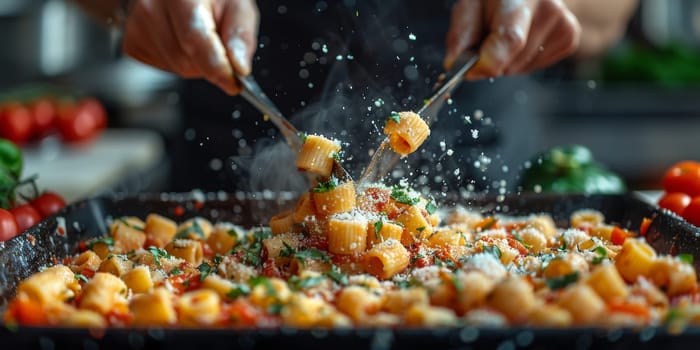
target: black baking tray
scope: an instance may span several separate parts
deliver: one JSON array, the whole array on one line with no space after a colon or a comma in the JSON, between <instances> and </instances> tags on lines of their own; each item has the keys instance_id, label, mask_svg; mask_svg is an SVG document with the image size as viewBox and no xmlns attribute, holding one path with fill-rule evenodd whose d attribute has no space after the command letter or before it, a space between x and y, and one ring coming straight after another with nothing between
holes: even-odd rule
<instances>
[{"instance_id":1,"label":"black baking tray","mask_svg":"<svg viewBox=\"0 0 700 350\"><path fill-rule=\"evenodd\" d=\"M236 330L176 329L117 329L99 330L60 328L4 327L0 326L0 349L61 349L140 349L147 348L178 349L225 348L268 349L282 346L293 349L336 348L409 349L418 347L487 349L552 348L571 345L578 349L619 348L694 348L700 340L700 328L691 327L678 334L669 334L665 328L625 329L545 329L515 328L495 329L470 327L435 329L342 329L328 330L264 329ZM246 227L253 227L266 223L270 216L295 204L293 196L288 194L277 195L269 193L252 194L196 193L147 194L138 196L93 198L70 205L57 215L42 222L24 234L0 245L0 312L4 311L8 301L14 295L18 282L45 266L61 260L76 251L80 241L107 233L106 219L127 216L144 217L151 212L174 217L178 212L181 220L200 215L212 220L233 222ZM445 201L444 206L458 204L487 213L501 213L511 215L526 215L534 213L550 213L561 226L565 226L572 211L585 208L597 209L604 213L608 221L636 231L643 218L653 219L645 238L658 252L674 254L685 253L694 255L695 267L700 272L700 230L666 210L661 210L632 195L587 195L523 194L503 197L478 197Z\"/></svg>"}]
</instances>

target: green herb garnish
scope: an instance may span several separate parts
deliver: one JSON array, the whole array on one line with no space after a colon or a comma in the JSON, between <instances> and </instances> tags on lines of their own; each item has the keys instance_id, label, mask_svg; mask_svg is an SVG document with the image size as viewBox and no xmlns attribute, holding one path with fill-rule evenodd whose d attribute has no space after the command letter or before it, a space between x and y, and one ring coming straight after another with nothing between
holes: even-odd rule
<instances>
[{"instance_id":1,"label":"green herb garnish","mask_svg":"<svg viewBox=\"0 0 700 350\"><path fill-rule=\"evenodd\" d=\"M315 248L311 248L309 249L297 251L293 256L303 264L305 263L305 260L319 260L323 262L330 262L331 260L329 256L324 252Z\"/></svg>"},{"instance_id":2,"label":"green herb garnish","mask_svg":"<svg viewBox=\"0 0 700 350\"><path fill-rule=\"evenodd\" d=\"M78 273L75 273L74 275L75 279L76 279L85 283L88 283L89 281L87 277L82 274Z\"/></svg>"},{"instance_id":3,"label":"green herb garnish","mask_svg":"<svg viewBox=\"0 0 700 350\"><path fill-rule=\"evenodd\" d=\"M686 253L676 255L676 256L680 261L692 265L694 261L694 256L691 254Z\"/></svg>"},{"instance_id":4,"label":"green herb garnish","mask_svg":"<svg viewBox=\"0 0 700 350\"><path fill-rule=\"evenodd\" d=\"M499 247L495 245L490 245L492 246L483 246L483 252L486 253L491 254L497 258L500 259L502 255L502 253L499 248Z\"/></svg>"},{"instance_id":5,"label":"green herb garnish","mask_svg":"<svg viewBox=\"0 0 700 350\"><path fill-rule=\"evenodd\" d=\"M408 193L405 189L398 186L394 186L391 193L391 197L399 203L409 205L414 205L416 204L421 200L417 197L410 197Z\"/></svg>"},{"instance_id":6,"label":"green herb garnish","mask_svg":"<svg viewBox=\"0 0 700 350\"><path fill-rule=\"evenodd\" d=\"M150 246L147 250L151 253L154 258L154 263L155 261L156 266L160 267L161 263L160 258L170 258L171 256L163 249L154 246Z\"/></svg>"},{"instance_id":7,"label":"green herb garnish","mask_svg":"<svg viewBox=\"0 0 700 350\"><path fill-rule=\"evenodd\" d=\"M104 237L89 241L86 246L90 249L93 249L94 245L101 243L102 243L108 246L113 246L114 244L114 240L112 237L106 236L108 237Z\"/></svg>"},{"instance_id":8,"label":"green herb garnish","mask_svg":"<svg viewBox=\"0 0 700 350\"><path fill-rule=\"evenodd\" d=\"M288 242L283 241L284 249L279 252L279 257L291 257L295 254L296 250L287 243Z\"/></svg>"},{"instance_id":9,"label":"green herb garnish","mask_svg":"<svg viewBox=\"0 0 700 350\"><path fill-rule=\"evenodd\" d=\"M308 134L304 132L299 132L299 134L298 134L303 144L304 143L305 143L308 137Z\"/></svg>"},{"instance_id":10,"label":"green herb garnish","mask_svg":"<svg viewBox=\"0 0 700 350\"><path fill-rule=\"evenodd\" d=\"M597 256L593 258L592 263L595 265L602 263L608 256L607 251L604 247L600 246L598 246L592 251L597 254Z\"/></svg>"},{"instance_id":11,"label":"green herb garnish","mask_svg":"<svg viewBox=\"0 0 700 350\"><path fill-rule=\"evenodd\" d=\"M437 205L432 201L430 201L426 203L425 208L426 212L430 215L434 214L435 213L437 209Z\"/></svg>"},{"instance_id":12,"label":"green herb garnish","mask_svg":"<svg viewBox=\"0 0 700 350\"><path fill-rule=\"evenodd\" d=\"M379 220L374 223L374 236L376 240L379 240L380 236L379 237L379 232L382 230L383 226L383 222L381 218Z\"/></svg>"},{"instance_id":13,"label":"green herb garnish","mask_svg":"<svg viewBox=\"0 0 700 350\"><path fill-rule=\"evenodd\" d=\"M395 122L395 123L399 124L401 120L400 117L399 113L392 111L389 118L388 117L387 122L390 120Z\"/></svg>"},{"instance_id":14,"label":"green herb garnish","mask_svg":"<svg viewBox=\"0 0 700 350\"><path fill-rule=\"evenodd\" d=\"M339 186L339 181L336 177L331 177L328 181L324 182L320 182L317 186L313 188L313 192L316 193L324 193L329 192Z\"/></svg>"},{"instance_id":15,"label":"green herb garnish","mask_svg":"<svg viewBox=\"0 0 700 350\"><path fill-rule=\"evenodd\" d=\"M216 271L216 267L209 264L205 262L204 262L198 266L197 269L200 273L200 281L204 281L208 275L215 272Z\"/></svg>"},{"instance_id":16,"label":"green herb garnish","mask_svg":"<svg viewBox=\"0 0 700 350\"><path fill-rule=\"evenodd\" d=\"M347 274L342 272L336 265L332 265L331 270L331 271L326 272L325 275L341 286L346 286L348 283L348 278Z\"/></svg>"},{"instance_id":17,"label":"green herb garnish","mask_svg":"<svg viewBox=\"0 0 700 350\"><path fill-rule=\"evenodd\" d=\"M126 226L133 229L140 231L144 231L144 227L135 225L128 222L124 217L121 217L117 219L117 220Z\"/></svg>"},{"instance_id":18,"label":"green herb garnish","mask_svg":"<svg viewBox=\"0 0 700 350\"><path fill-rule=\"evenodd\" d=\"M413 255L410 260L410 264L413 265L417 260L425 258L424 254L418 253L414 255Z\"/></svg>"},{"instance_id":19,"label":"green herb garnish","mask_svg":"<svg viewBox=\"0 0 700 350\"><path fill-rule=\"evenodd\" d=\"M571 284L576 282L579 278L579 272L575 271L575 272L565 275L553 278L547 279L546 282L547 286L552 290L556 290L564 288Z\"/></svg>"},{"instance_id":20,"label":"green herb garnish","mask_svg":"<svg viewBox=\"0 0 700 350\"><path fill-rule=\"evenodd\" d=\"M186 239L190 237L190 234L194 233L195 234L204 240L205 236L203 230L199 223L199 220L195 218L195 219L192 220L192 224L189 226L176 233L175 237L173 238L178 239Z\"/></svg>"},{"instance_id":21,"label":"green herb garnish","mask_svg":"<svg viewBox=\"0 0 700 350\"><path fill-rule=\"evenodd\" d=\"M292 289L297 291L307 289L317 285L324 281L326 277L320 276L310 277L302 279L297 276L291 276L288 281L289 285Z\"/></svg>"},{"instance_id":22,"label":"green herb garnish","mask_svg":"<svg viewBox=\"0 0 700 350\"><path fill-rule=\"evenodd\" d=\"M265 287L266 291L269 296L277 297L277 293L269 278L262 276L258 276L250 279L249 282L250 286L254 288L258 286L258 285L262 285Z\"/></svg>"},{"instance_id":23,"label":"green herb garnish","mask_svg":"<svg viewBox=\"0 0 700 350\"><path fill-rule=\"evenodd\" d=\"M170 275L174 276L178 275L182 273L181 269L177 267L175 267L170 271Z\"/></svg>"},{"instance_id":24,"label":"green herb garnish","mask_svg":"<svg viewBox=\"0 0 700 350\"><path fill-rule=\"evenodd\" d=\"M240 296L246 296L250 294L251 290L247 285L243 284L238 284L230 290L226 295L227 298L234 299L238 298Z\"/></svg>"}]
</instances>

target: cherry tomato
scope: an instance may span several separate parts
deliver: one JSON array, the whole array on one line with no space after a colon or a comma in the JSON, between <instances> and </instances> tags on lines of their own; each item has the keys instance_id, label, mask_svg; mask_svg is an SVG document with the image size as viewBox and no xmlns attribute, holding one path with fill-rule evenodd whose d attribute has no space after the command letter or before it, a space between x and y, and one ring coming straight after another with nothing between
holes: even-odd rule
<instances>
[{"instance_id":1,"label":"cherry tomato","mask_svg":"<svg viewBox=\"0 0 700 350\"><path fill-rule=\"evenodd\" d=\"M58 129L62 139L68 142L80 142L90 140L97 136L106 126L107 122L106 111L100 102L93 98L87 98L74 105L64 105L60 107L57 122Z\"/></svg>"},{"instance_id":2,"label":"cherry tomato","mask_svg":"<svg viewBox=\"0 0 700 350\"><path fill-rule=\"evenodd\" d=\"M14 215L18 228L18 232L23 232L29 228L35 225L41 221L41 216L35 208L28 204L24 204L10 210L10 212Z\"/></svg>"},{"instance_id":3,"label":"cherry tomato","mask_svg":"<svg viewBox=\"0 0 700 350\"><path fill-rule=\"evenodd\" d=\"M46 191L41 195L30 202L31 206L35 208L42 218L45 218L54 214L60 210L65 207L65 202L62 197L55 193Z\"/></svg>"},{"instance_id":4,"label":"cherry tomato","mask_svg":"<svg viewBox=\"0 0 700 350\"><path fill-rule=\"evenodd\" d=\"M682 214L682 217L687 221L697 226L700 226L700 197L695 197L685 209Z\"/></svg>"},{"instance_id":5,"label":"cherry tomato","mask_svg":"<svg viewBox=\"0 0 700 350\"><path fill-rule=\"evenodd\" d=\"M0 111L0 137L3 137L17 144L22 144L27 141L28 141L32 134L33 124L31 114L28 108L18 103L13 103L4 106Z\"/></svg>"},{"instance_id":6,"label":"cherry tomato","mask_svg":"<svg viewBox=\"0 0 700 350\"><path fill-rule=\"evenodd\" d=\"M681 215L685 209L690 203L692 199L688 194L677 192L672 193L666 193L659 199L658 204L659 207L667 209L679 215Z\"/></svg>"},{"instance_id":7,"label":"cherry tomato","mask_svg":"<svg viewBox=\"0 0 700 350\"><path fill-rule=\"evenodd\" d=\"M0 242L8 240L16 236L19 232L17 224L15 218L12 213L4 209L0 209Z\"/></svg>"},{"instance_id":8,"label":"cherry tomato","mask_svg":"<svg viewBox=\"0 0 700 350\"><path fill-rule=\"evenodd\" d=\"M32 116L34 130L32 135L35 137L40 138L49 134L53 130L57 112L56 107L51 99L47 98L41 98L32 103L29 108Z\"/></svg>"},{"instance_id":9,"label":"cherry tomato","mask_svg":"<svg viewBox=\"0 0 700 350\"><path fill-rule=\"evenodd\" d=\"M667 193L678 192L686 193L692 197L700 195L700 163L695 161L683 161L675 164L666 171L663 178L663 187Z\"/></svg>"}]
</instances>

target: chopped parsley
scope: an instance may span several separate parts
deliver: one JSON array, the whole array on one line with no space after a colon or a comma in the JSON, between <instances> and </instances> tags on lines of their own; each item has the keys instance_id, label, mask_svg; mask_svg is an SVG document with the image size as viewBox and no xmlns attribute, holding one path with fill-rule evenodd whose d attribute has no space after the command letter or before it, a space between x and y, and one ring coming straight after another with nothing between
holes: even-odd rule
<instances>
[{"instance_id":1,"label":"chopped parsley","mask_svg":"<svg viewBox=\"0 0 700 350\"><path fill-rule=\"evenodd\" d=\"M411 265L415 264L417 260L425 258L424 254L418 253L411 257L410 262Z\"/></svg>"},{"instance_id":2,"label":"chopped parsley","mask_svg":"<svg viewBox=\"0 0 700 350\"><path fill-rule=\"evenodd\" d=\"M593 258L592 263L595 265L602 263L608 256L607 251L603 246L597 246L593 251L597 256Z\"/></svg>"},{"instance_id":3,"label":"chopped parsley","mask_svg":"<svg viewBox=\"0 0 700 350\"><path fill-rule=\"evenodd\" d=\"M552 290L556 290L564 288L571 284L576 282L579 278L579 272L575 270L575 272L565 275L553 278L547 279L546 282L547 286Z\"/></svg>"},{"instance_id":4,"label":"chopped parsley","mask_svg":"<svg viewBox=\"0 0 700 350\"><path fill-rule=\"evenodd\" d=\"M347 274L343 272L335 265L333 265L331 269L332 270L327 272L323 275L325 275L338 284L342 286L347 286L348 282L348 278Z\"/></svg>"},{"instance_id":5,"label":"chopped parsley","mask_svg":"<svg viewBox=\"0 0 700 350\"><path fill-rule=\"evenodd\" d=\"M529 250L532 246L528 244L523 241L521 236L515 231L513 231L512 234L515 240L522 244L525 248Z\"/></svg>"},{"instance_id":6,"label":"chopped parsley","mask_svg":"<svg viewBox=\"0 0 700 350\"><path fill-rule=\"evenodd\" d=\"M342 151L338 152L335 152L331 154L331 158L332 158L337 162L341 162L342 160L343 155L344 157L344 152Z\"/></svg>"},{"instance_id":7,"label":"chopped parsley","mask_svg":"<svg viewBox=\"0 0 700 350\"><path fill-rule=\"evenodd\" d=\"M424 226L420 226L422 227L417 227L416 230L417 232L421 233L427 228Z\"/></svg>"},{"instance_id":8,"label":"chopped parsley","mask_svg":"<svg viewBox=\"0 0 700 350\"><path fill-rule=\"evenodd\" d=\"M330 257L324 252L318 249L314 248L307 249L298 251L293 256L298 260L304 265L306 260L319 260L326 263L331 261Z\"/></svg>"},{"instance_id":9,"label":"chopped parsley","mask_svg":"<svg viewBox=\"0 0 700 350\"><path fill-rule=\"evenodd\" d=\"M304 132L299 132L298 135L300 138L303 144L304 143L305 143L308 137L308 134Z\"/></svg>"},{"instance_id":10,"label":"chopped parsley","mask_svg":"<svg viewBox=\"0 0 700 350\"><path fill-rule=\"evenodd\" d=\"M204 240L205 236L203 230L199 223L199 220L195 218L195 219L192 220L192 224L181 230L182 231L177 232L174 238L177 239L186 239L190 237L190 234L194 233L195 234Z\"/></svg>"},{"instance_id":11,"label":"chopped parsley","mask_svg":"<svg viewBox=\"0 0 700 350\"><path fill-rule=\"evenodd\" d=\"M383 222L381 218L379 220L374 223L374 236L376 240L379 240L380 236L379 237L379 232L382 230L383 226Z\"/></svg>"},{"instance_id":12,"label":"chopped parsley","mask_svg":"<svg viewBox=\"0 0 700 350\"><path fill-rule=\"evenodd\" d=\"M288 281L289 285L292 289L297 291L307 289L318 285L325 280L325 276L319 276L304 278L302 279L295 275L290 277Z\"/></svg>"},{"instance_id":13,"label":"chopped parsley","mask_svg":"<svg viewBox=\"0 0 700 350\"><path fill-rule=\"evenodd\" d=\"M283 241L284 249L279 252L279 257L291 257L295 254L296 250L287 243L288 242Z\"/></svg>"},{"instance_id":14,"label":"chopped parsley","mask_svg":"<svg viewBox=\"0 0 700 350\"><path fill-rule=\"evenodd\" d=\"M87 277L82 274L78 273L75 273L74 275L75 279L76 279L85 283L88 283L89 281Z\"/></svg>"},{"instance_id":15,"label":"chopped parsley","mask_svg":"<svg viewBox=\"0 0 700 350\"><path fill-rule=\"evenodd\" d=\"M156 266L161 267L161 263L160 258L170 258L171 256L163 249L154 246L150 246L147 250L151 253L154 259Z\"/></svg>"},{"instance_id":16,"label":"chopped parsley","mask_svg":"<svg viewBox=\"0 0 700 350\"><path fill-rule=\"evenodd\" d=\"M416 204L421 200L417 197L410 197L406 189L402 188L398 186L394 186L391 193L391 197L399 203L409 205L414 205Z\"/></svg>"},{"instance_id":17,"label":"chopped parsley","mask_svg":"<svg viewBox=\"0 0 700 350\"><path fill-rule=\"evenodd\" d=\"M247 264L257 267L262 266L261 254L263 246L263 240L268 238L272 235L270 229L261 228L254 232L252 236L253 240L249 245L245 246L239 246L235 248L242 253L242 261Z\"/></svg>"},{"instance_id":18,"label":"chopped parsley","mask_svg":"<svg viewBox=\"0 0 700 350\"><path fill-rule=\"evenodd\" d=\"M142 231L144 231L144 227L129 223L124 217L121 217L117 219L117 220L126 226L135 230Z\"/></svg>"},{"instance_id":19,"label":"chopped parsley","mask_svg":"<svg viewBox=\"0 0 700 350\"><path fill-rule=\"evenodd\" d=\"M336 178L332 176L328 181L324 182L319 182L317 186L313 188L313 192L316 193L325 193L330 192L330 191L335 189L339 184L339 180Z\"/></svg>"},{"instance_id":20,"label":"chopped parsley","mask_svg":"<svg viewBox=\"0 0 700 350\"><path fill-rule=\"evenodd\" d=\"M692 265L694 261L694 256L691 254L686 253L676 255L676 256L680 261Z\"/></svg>"},{"instance_id":21,"label":"chopped parsley","mask_svg":"<svg viewBox=\"0 0 700 350\"><path fill-rule=\"evenodd\" d=\"M426 203L425 208L426 212L430 215L434 214L436 212L437 208L437 206L434 201L430 201Z\"/></svg>"},{"instance_id":22,"label":"chopped parsley","mask_svg":"<svg viewBox=\"0 0 700 350\"><path fill-rule=\"evenodd\" d=\"M446 259L444 260L436 256L435 255L434 260L435 265L440 266L440 267L445 266L451 269L456 269L456 265L454 261L450 259Z\"/></svg>"},{"instance_id":23,"label":"chopped parsley","mask_svg":"<svg viewBox=\"0 0 700 350\"><path fill-rule=\"evenodd\" d=\"M182 273L182 270L180 268L176 267L174 267L170 272L169 274L173 276L174 276L178 275Z\"/></svg>"},{"instance_id":24,"label":"chopped parsley","mask_svg":"<svg viewBox=\"0 0 700 350\"><path fill-rule=\"evenodd\" d=\"M237 230L232 228L233 229L228 230L227 233L229 236L234 237L238 237L239 235Z\"/></svg>"},{"instance_id":25,"label":"chopped parsley","mask_svg":"<svg viewBox=\"0 0 700 350\"><path fill-rule=\"evenodd\" d=\"M200 281L204 281L209 274L215 273L216 269L216 266L213 266L207 263L208 262L204 262L198 266L197 269L200 273Z\"/></svg>"},{"instance_id":26,"label":"chopped parsley","mask_svg":"<svg viewBox=\"0 0 700 350\"><path fill-rule=\"evenodd\" d=\"M500 259L502 255L502 253L497 245L489 245L491 246L486 245L484 246L483 247L483 252L486 253L491 254L497 258L498 259Z\"/></svg>"},{"instance_id":27,"label":"chopped parsley","mask_svg":"<svg viewBox=\"0 0 700 350\"><path fill-rule=\"evenodd\" d=\"M249 282L250 286L254 288L258 286L258 285L262 285L265 287L266 291L269 296L277 297L277 292L271 282L267 277L262 276L258 276L250 279Z\"/></svg>"},{"instance_id":28,"label":"chopped parsley","mask_svg":"<svg viewBox=\"0 0 700 350\"><path fill-rule=\"evenodd\" d=\"M91 240L86 244L89 249L93 249L93 247L97 244L104 244L108 246L113 246L114 244L114 240L112 237L106 236L108 237L102 237L97 239Z\"/></svg>"},{"instance_id":29,"label":"chopped parsley","mask_svg":"<svg viewBox=\"0 0 700 350\"><path fill-rule=\"evenodd\" d=\"M275 304L270 305L267 310L268 313L275 315L279 315L281 312L284 306L284 305L279 303L275 303Z\"/></svg>"},{"instance_id":30,"label":"chopped parsley","mask_svg":"<svg viewBox=\"0 0 700 350\"><path fill-rule=\"evenodd\" d=\"M400 288L401 289L406 289L417 286L422 286L422 283L418 280L414 278L410 278L412 279L397 280L394 282L396 286Z\"/></svg>"},{"instance_id":31,"label":"chopped parsley","mask_svg":"<svg viewBox=\"0 0 700 350\"><path fill-rule=\"evenodd\" d=\"M387 118L387 122L389 121L393 121L398 124L399 124L401 120L400 117L399 113L395 111L392 111L388 119Z\"/></svg>"},{"instance_id":32,"label":"chopped parsley","mask_svg":"<svg viewBox=\"0 0 700 350\"><path fill-rule=\"evenodd\" d=\"M251 292L251 288L244 284L236 284L232 289L227 292L226 297L231 299L235 299L239 297L240 296L246 296L250 294Z\"/></svg>"}]
</instances>

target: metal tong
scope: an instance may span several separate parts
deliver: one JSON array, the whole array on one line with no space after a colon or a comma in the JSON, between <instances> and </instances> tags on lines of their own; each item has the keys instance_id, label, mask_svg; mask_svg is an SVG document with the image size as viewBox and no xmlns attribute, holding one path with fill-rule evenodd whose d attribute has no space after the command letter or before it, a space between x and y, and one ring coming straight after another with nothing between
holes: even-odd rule
<instances>
[{"instance_id":1,"label":"metal tong","mask_svg":"<svg viewBox=\"0 0 700 350\"><path fill-rule=\"evenodd\" d=\"M436 120L438 113L454 89L462 82L467 71L472 68L479 58L476 52L469 50L461 54L455 61L450 70L445 73L444 78L439 80L436 84L433 90L433 94L416 113L422 117L429 127ZM388 137L386 137L375 151L372 156L368 165L364 170L358 182L358 187L368 184L378 182L392 170L401 156L393 151L390 146Z\"/></svg>"},{"instance_id":2,"label":"metal tong","mask_svg":"<svg viewBox=\"0 0 700 350\"><path fill-rule=\"evenodd\" d=\"M303 143L300 132L287 120L275 105L266 95L252 76L237 76L237 80L241 83L242 87L240 95L255 107L259 111L268 117L278 129L292 150L298 153L301 148ZM334 159L332 173L336 178L344 180L351 180L350 174L342 167L338 161ZM315 180L310 177L311 181Z\"/></svg>"}]
</instances>

